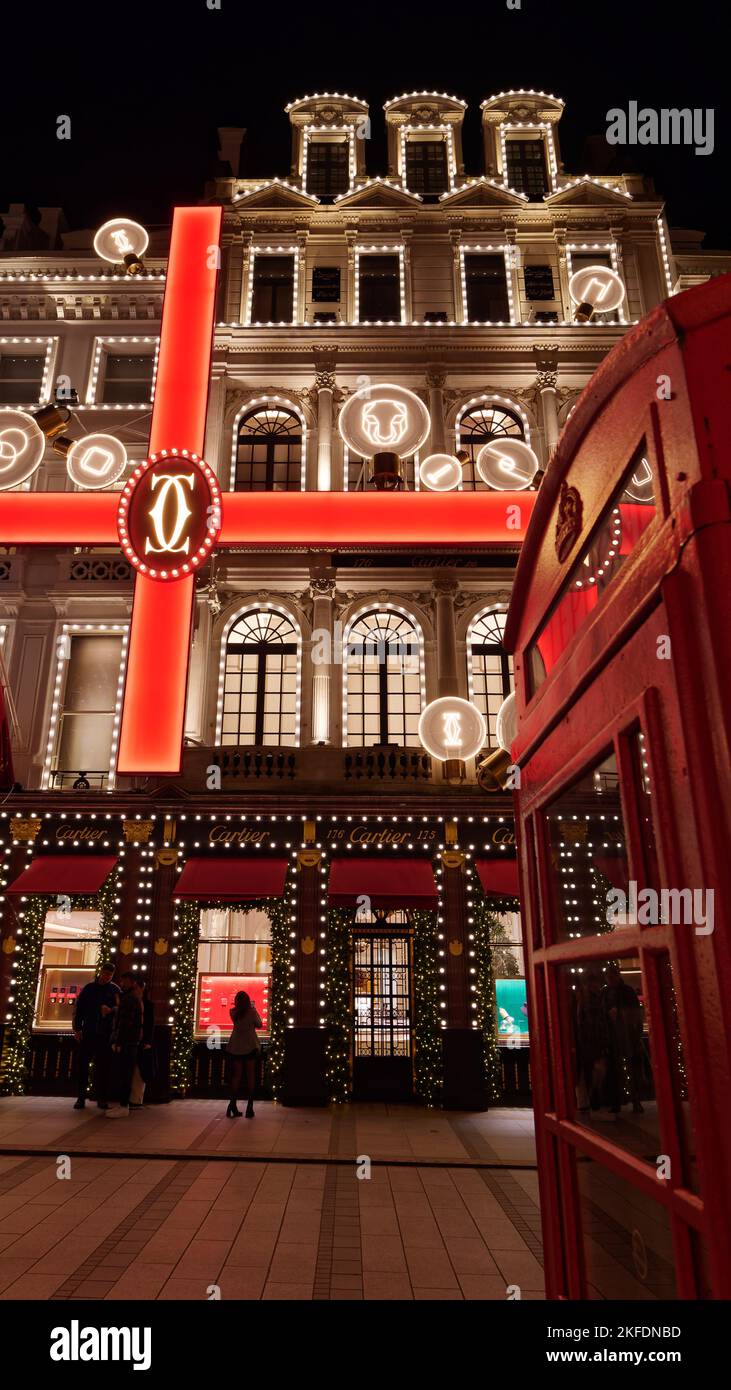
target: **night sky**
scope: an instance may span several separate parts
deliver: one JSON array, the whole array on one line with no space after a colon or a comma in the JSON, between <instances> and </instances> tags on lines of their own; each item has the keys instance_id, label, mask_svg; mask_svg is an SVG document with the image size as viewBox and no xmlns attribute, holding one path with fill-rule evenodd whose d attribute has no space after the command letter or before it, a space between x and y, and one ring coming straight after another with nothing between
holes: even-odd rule
<instances>
[{"instance_id":1,"label":"night sky","mask_svg":"<svg viewBox=\"0 0 731 1390\"><path fill-rule=\"evenodd\" d=\"M593 6L573 0L522 0L521 10L507 10L506 0L467 3L375 5L363 2L279 4L272 0L220 0L221 10L209 10L205 0L54 1L7 5L3 23L3 118L0 127L0 213L11 202L63 207L70 227L89 227L123 211L151 225L167 222L174 202L196 202L215 163L217 125L247 127L242 173L247 176L289 175L290 144L285 102L316 91L337 90L369 101L373 133L367 152L369 173L386 173L383 100L416 89L447 91L468 101L464 142L467 174L481 173L480 101L511 86L541 89L563 97L567 109L561 124L562 153L569 174L589 172L586 137L605 134L607 111L636 99L644 108L715 108L715 152L696 156L691 147L625 147L614 151L622 169L648 172L668 201L671 226L705 229L707 249L731 246L728 206L728 49L720 34L722 6L702 0L680 11L663 3L621 0ZM72 140L56 139L56 117L71 116Z\"/></svg>"}]
</instances>

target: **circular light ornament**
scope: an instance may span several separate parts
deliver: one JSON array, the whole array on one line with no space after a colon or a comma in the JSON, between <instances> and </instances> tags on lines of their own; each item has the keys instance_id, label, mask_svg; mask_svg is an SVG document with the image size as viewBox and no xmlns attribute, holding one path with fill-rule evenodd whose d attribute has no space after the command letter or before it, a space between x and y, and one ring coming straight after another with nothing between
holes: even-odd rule
<instances>
[{"instance_id":1,"label":"circular light ornament","mask_svg":"<svg viewBox=\"0 0 731 1390\"><path fill-rule=\"evenodd\" d=\"M418 731L420 740L427 752L440 761L446 761L451 759L466 760L475 756L485 744L487 733L485 719L477 706L459 697L447 696L435 700L424 709L419 722Z\"/></svg>"},{"instance_id":2,"label":"circular light ornament","mask_svg":"<svg viewBox=\"0 0 731 1390\"><path fill-rule=\"evenodd\" d=\"M511 692L503 702L497 712L495 729L497 745L509 754L516 736L518 727L517 699L515 692Z\"/></svg>"},{"instance_id":3,"label":"circular light ornament","mask_svg":"<svg viewBox=\"0 0 731 1390\"><path fill-rule=\"evenodd\" d=\"M429 456L421 462L419 471L421 481L427 489L437 492L442 492L456 489L462 483L462 465L459 459L454 456L442 453L436 453Z\"/></svg>"},{"instance_id":4,"label":"circular light ornament","mask_svg":"<svg viewBox=\"0 0 731 1390\"><path fill-rule=\"evenodd\" d=\"M7 490L17 487L26 481L35 473L43 458L46 442L44 434L32 416L23 411L15 409L0 409L0 490Z\"/></svg>"},{"instance_id":5,"label":"circular light ornament","mask_svg":"<svg viewBox=\"0 0 731 1390\"><path fill-rule=\"evenodd\" d=\"M128 459L126 448L117 438L102 432L84 436L73 444L66 456L67 472L74 484L86 490L95 490L111 487L124 473Z\"/></svg>"},{"instance_id":6,"label":"circular light ornament","mask_svg":"<svg viewBox=\"0 0 731 1390\"><path fill-rule=\"evenodd\" d=\"M647 458L643 456L625 488L625 495L633 501L646 504L654 502L654 492L652 468Z\"/></svg>"},{"instance_id":7,"label":"circular light ornament","mask_svg":"<svg viewBox=\"0 0 731 1390\"><path fill-rule=\"evenodd\" d=\"M504 438L500 437L488 443L481 448L476 459L476 467L480 477L490 487L497 490L523 490L529 486L539 468L539 461L534 451L522 440Z\"/></svg>"},{"instance_id":8,"label":"circular light ornament","mask_svg":"<svg viewBox=\"0 0 731 1390\"><path fill-rule=\"evenodd\" d=\"M610 312L619 308L625 298L625 288L620 276L614 271L603 265L596 265L582 268L574 273L569 280L569 293L578 307L577 318L581 321L587 321L594 312Z\"/></svg>"},{"instance_id":9,"label":"circular light ornament","mask_svg":"<svg viewBox=\"0 0 731 1390\"><path fill-rule=\"evenodd\" d=\"M119 217L110 220L101 226L96 233L93 244L94 250L100 258L113 263L122 264L128 256L139 258L143 256L149 244L148 232L138 223L126 217Z\"/></svg>"},{"instance_id":10,"label":"circular light ornament","mask_svg":"<svg viewBox=\"0 0 731 1390\"><path fill-rule=\"evenodd\" d=\"M395 453L402 458L412 455L423 445L430 432L431 422L427 408L415 393L400 386L386 383L368 385L357 392L344 404L339 417L339 432L349 450L355 455L368 458L377 453L387 451Z\"/></svg>"},{"instance_id":11,"label":"circular light ornament","mask_svg":"<svg viewBox=\"0 0 731 1390\"><path fill-rule=\"evenodd\" d=\"M153 455L137 467L120 495L117 517L117 527L121 546L130 563L142 573L153 579L167 581L180 579L196 572L209 556L221 529L221 493L214 473L199 456L186 450L172 448Z\"/></svg>"}]
</instances>

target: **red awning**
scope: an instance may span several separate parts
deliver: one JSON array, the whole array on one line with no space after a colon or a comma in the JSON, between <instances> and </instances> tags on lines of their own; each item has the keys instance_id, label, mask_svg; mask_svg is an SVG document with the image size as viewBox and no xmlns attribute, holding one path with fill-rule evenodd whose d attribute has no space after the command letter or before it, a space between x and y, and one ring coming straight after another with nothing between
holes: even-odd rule
<instances>
[{"instance_id":1,"label":"red awning","mask_svg":"<svg viewBox=\"0 0 731 1390\"><path fill-rule=\"evenodd\" d=\"M520 896L517 858L497 857L488 859L476 859L475 865L485 896L490 898L505 897L515 898Z\"/></svg>"},{"instance_id":2,"label":"red awning","mask_svg":"<svg viewBox=\"0 0 731 1390\"><path fill-rule=\"evenodd\" d=\"M377 857L355 856L333 860L329 877L329 905L340 907L355 907L359 897L369 897L372 907L381 908L412 908L431 909L437 906L438 896L431 863L413 858L389 857L385 855Z\"/></svg>"},{"instance_id":3,"label":"red awning","mask_svg":"<svg viewBox=\"0 0 731 1390\"><path fill-rule=\"evenodd\" d=\"M7 893L89 895L97 893L117 863L117 856L105 855L88 855L77 854L72 851L63 855L39 855L32 862L6 890Z\"/></svg>"},{"instance_id":4,"label":"red awning","mask_svg":"<svg viewBox=\"0 0 731 1390\"><path fill-rule=\"evenodd\" d=\"M224 900L230 902L246 902L261 898L282 897L288 865L286 858L237 858L232 855L225 857L211 857L195 856L188 859L181 873L174 891L174 897L192 900Z\"/></svg>"}]
</instances>

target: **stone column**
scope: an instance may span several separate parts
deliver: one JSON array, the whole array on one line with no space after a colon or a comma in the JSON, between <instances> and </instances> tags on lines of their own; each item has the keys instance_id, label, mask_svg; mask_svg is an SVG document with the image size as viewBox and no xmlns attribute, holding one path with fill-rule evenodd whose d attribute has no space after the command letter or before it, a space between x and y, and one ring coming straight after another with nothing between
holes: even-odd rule
<instances>
[{"instance_id":1,"label":"stone column","mask_svg":"<svg viewBox=\"0 0 731 1390\"><path fill-rule=\"evenodd\" d=\"M335 353L315 350L317 406L317 465L316 474L318 491L332 491L332 454L333 404L335 384Z\"/></svg>"},{"instance_id":2,"label":"stone column","mask_svg":"<svg viewBox=\"0 0 731 1390\"><path fill-rule=\"evenodd\" d=\"M428 364L426 374L426 379L431 420L430 453L447 453L452 451L447 449L444 415L444 399L443 392L446 380L446 373L444 368L437 364Z\"/></svg>"},{"instance_id":3,"label":"stone column","mask_svg":"<svg viewBox=\"0 0 731 1390\"><path fill-rule=\"evenodd\" d=\"M436 613L437 673L438 698L459 695L458 663L455 608L455 601L459 586L451 574L435 577L433 585Z\"/></svg>"},{"instance_id":4,"label":"stone column","mask_svg":"<svg viewBox=\"0 0 731 1390\"><path fill-rule=\"evenodd\" d=\"M546 462L550 459L559 437L557 378L558 350L554 345L533 345L537 369L536 386L540 395L542 419L545 443Z\"/></svg>"},{"instance_id":5,"label":"stone column","mask_svg":"<svg viewBox=\"0 0 731 1390\"><path fill-rule=\"evenodd\" d=\"M345 232L347 248L347 300L345 317L349 323L357 323L356 306L356 256L357 228L348 227Z\"/></svg>"},{"instance_id":6,"label":"stone column","mask_svg":"<svg viewBox=\"0 0 731 1390\"><path fill-rule=\"evenodd\" d=\"M298 250L295 269L295 287L293 320L297 324L304 324L306 317L306 273L308 230L297 231L297 240Z\"/></svg>"},{"instance_id":7,"label":"stone column","mask_svg":"<svg viewBox=\"0 0 731 1390\"><path fill-rule=\"evenodd\" d=\"M329 744L331 740L331 687L333 663L333 603L335 591L335 571L330 568L318 568L311 571L310 594L313 601L312 692L311 739L312 744Z\"/></svg>"}]
</instances>

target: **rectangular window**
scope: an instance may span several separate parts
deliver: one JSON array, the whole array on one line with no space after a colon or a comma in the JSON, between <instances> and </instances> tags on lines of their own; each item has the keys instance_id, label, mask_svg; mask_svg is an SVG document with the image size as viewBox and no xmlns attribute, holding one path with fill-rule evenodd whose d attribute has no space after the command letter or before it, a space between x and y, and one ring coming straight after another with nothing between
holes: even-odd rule
<instances>
[{"instance_id":1,"label":"rectangular window","mask_svg":"<svg viewBox=\"0 0 731 1390\"><path fill-rule=\"evenodd\" d=\"M150 401L152 394L154 363L154 354L151 349L143 353L117 353L106 351L104 355L103 382L101 402L107 404L126 404L145 403Z\"/></svg>"},{"instance_id":2,"label":"rectangular window","mask_svg":"<svg viewBox=\"0 0 731 1390\"><path fill-rule=\"evenodd\" d=\"M446 138L406 142L406 186L410 192L417 193L423 196L438 195L447 191L449 183Z\"/></svg>"},{"instance_id":3,"label":"rectangular window","mask_svg":"<svg viewBox=\"0 0 731 1390\"><path fill-rule=\"evenodd\" d=\"M386 936L371 934L354 938L353 947L354 1050L355 1057L409 1057L411 1053L411 979L410 944L408 936Z\"/></svg>"},{"instance_id":4,"label":"rectangular window","mask_svg":"<svg viewBox=\"0 0 731 1390\"><path fill-rule=\"evenodd\" d=\"M0 403L9 405L36 404L40 401L45 365L45 355L7 355L0 352Z\"/></svg>"},{"instance_id":5,"label":"rectangular window","mask_svg":"<svg viewBox=\"0 0 731 1390\"><path fill-rule=\"evenodd\" d=\"M57 750L54 765L54 780L63 786L64 774L78 775L83 772L94 785L103 785L108 772L112 743L122 647L122 636L101 635L97 636L71 636L62 708L59 716Z\"/></svg>"},{"instance_id":6,"label":"rectangular window","mask_svg":"<svg viewBox=\"0 0 731 1390\"><path fill-rule=\"evenodd\" d=\"M505 262L503 254L492 255L471 253L465 256L465 272L467 299L466 308L468 322L510 322L510 315Z\"/></svg>"},{"instance_id":7,"label":"rectangular window","mask_svg":"<svg viewBox=\"0 0 731 1390\"><path fill-rule=\"evenodd\" d=\"M506 175L509 186L525 194L533 201L541 200L549 188L545 152L545 143L542 137L529 139L518 139L508 138L506 144L507 166Z\"/></svg>"},{"instance_id":8,"label":"rectangular window","mask_svg":"<svg viewBox=\"0 0 731 1390\"><path fill-rule=\"evenodd\" d=\"M349 145L347 140L329 141L331 140L310 140L307 150L307 192L322 198L332 198L347 191L350 185L349 172Z\"/></svg>"},{"instance_id":9,"label":"rectangular window","mask_svg":"<svg viewBox=\"0 0 731 1390\"><path fill-rule=\"evenodd\" d=\"M312 302L317 303L334 303L340 301L341 293L340 285L341 281L340 267L314 266L312 274Z\"/></svg>"},{"instance_id":10,"label":"rectangular window","mask_svg":"<svg viewBox=\"0 0 731 1390\"><path fill-rule=\"evenodd\" d=\"M253 288L251 318L252 323L292 322L293 318L295 270L295 260L293 255L276 255L264 254L254 256L253 269Z\"/></svg>"},{"instance_id":11,"label":"rectangular window","mask_svg":"<svg viewBox=\"0 0 731 1390\"><path fill-rule=\"evenodd\" d=\"M196 1015L196 1031L203 1035L210 1027L218 1027L225 1035L231 1032L230 1012L237 992L246 992L260 1015L264 1033L269 1031L271 963L271 924L268 914L259 910L245 912L232 908L201 909L198 955L198 981Z\"/></svg>"},{"instance_id":12,"label":"rectangular window","mask_svg":"<svg viewBox=\"0 0 731 1390\"><path fill-rule=\"evenodd\" d=\"M615 577L641 540L656 514L655 488L653 472L643 444L637 452L620 487L592 532L537 637L528 650L529 670L532 692L536 691L550 673L561 654L593 611L601 605Z\"/></svg>"},{"instance_id":13,"label":"rectangular window","mask_svg":"<svg viewBox=\"0 0 731 1390\"><path fill-rule=\"evenodd\" d=\"M359 318L361 322L372 321L401 321L400 270L400 261L398 254L366 254L360 256L359 267Z\"/></svg>"},{"instance_id":14,"label":"rectangular window","mask_svg":"<svg viewBox=\"0 0 731 1390\"><path fill-rule=\"evenodd\" d=\"M46 914L36 1005L34 1028L38 1031L71 1031L76 1002L83 987L95 977L99 946L101 914L94 910L64 910L52 907Z\"/></svg>"},{"instance_id":15,"label":"rectangular window","mask_svg":"<svg viewBox=\"0 0 731 1390\"><path fill-rule=\"evenodd\" d=\"M526 299L530 301L549 301L554 299L554 289L551 265L527 264L524 271Z\"/></svg>"}]
</instances>

